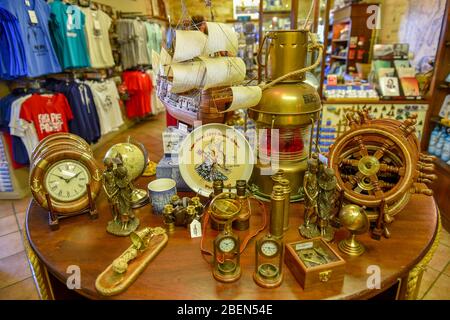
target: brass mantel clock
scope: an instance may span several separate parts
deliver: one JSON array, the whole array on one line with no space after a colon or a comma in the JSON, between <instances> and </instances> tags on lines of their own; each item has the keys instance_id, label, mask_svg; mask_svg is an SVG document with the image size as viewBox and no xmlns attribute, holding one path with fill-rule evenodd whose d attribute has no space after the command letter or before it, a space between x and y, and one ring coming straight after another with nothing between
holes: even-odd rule
<instances>
[{"instance_id":1,"label":"brass mantel clock","mask_svg":"<svg viewBox=\"0 0 450 320\"><path fill-rule=\"evenodd\" d=\"M253 277L255 282L260 286L266 288L273 288L277 287L282 283L283 277L282 269L283 249L283 242L273 237L269 234L268 234L256 242L255 263L255 271Z\"/></svg>"},{"instance_id":2,"label":"brass mantel clock","mask_svg":"<svg viewBox=\"0 0 450 320\"><path fill-rule=\"evenodd\" d=\"M91 153L86 150L86 146L75 140L72 140L72 144L61 146L60 141L53 138L47 138L42 144L46 148L40 148L39 155L35 156L30 171L30 183L32 194L36 202L44 208L49 210L50 216L50 226L57 226L59 217L69 216L85 212L89 210L93 216L95 213L93 202L101 190L101 171Z\"/></svg>"}]
</instances>

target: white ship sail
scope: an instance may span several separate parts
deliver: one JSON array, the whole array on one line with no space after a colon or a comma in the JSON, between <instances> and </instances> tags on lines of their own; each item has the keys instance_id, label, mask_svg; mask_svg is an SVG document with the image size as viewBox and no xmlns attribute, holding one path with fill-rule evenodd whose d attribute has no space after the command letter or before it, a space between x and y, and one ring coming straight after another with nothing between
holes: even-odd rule
<instances>
[{"instance_id":1,"label":"white ship sail","mask_svg":"<svg viewBox=\"0 0 450 320\"><path fill-rule=\"evenodd\" d=\"M205 73L205 67L203 61L192 61L194 62L175 63L170 66L169 75L172 79L171 93L180 93L184 92L201 87L202 85Z\"/></svg>"},{"instance_id":2,"label":"white ship sail","mask_svg":"<svg viewBox=\"0 0 450 320\"><path fill-rule=\"evenodd\" d=\"M238 40L237 33L229 26L225 24L221 23L207 22L208 35L207 42L205 50L205 54L207 55L225 51L230 53L234 56L236 56L238 47Z\"/></svg>"},{"instance_id":3,"label":"white ship sail","mask_svg":"<svg viewBox=\"0 0 450 320\"><path fill-rule=\"evenodd\" d=\"M206 73L205 80L203 84L203 89L207 89L217 87L237 85L243 82L245 78L246 72L246 67L244 62L242 59L235 57L223 57L209 58L201 57L200 59L202 60L206 68Z\"/></svg>"},{"instance_id":4,"label":"white ship sail","mask_svg":"<svg viewBox=\"0 0 450 320\"><path fill-rule=\"evenodd\" d=\"M262 89L258 86L239 86L235 87L231 87L232 93L232 102L229 108L223 112L228 112L235 111L241 109L247 109L254 106L258 104L261 99L262 95Z\"/></svg>"},{"instance_id":5,"label":"white ship sail","mask_svg":"<svg viewBox=\"0 0 450 320\"><path fill-rule=\"evenodd\" d=\"M170 54L162 47L161 49L160 58L160 74L164 75L162 76L167 76L169 71L170 65L172 62L172 58Z\"/></svg>"},{"instance_id":6,"label":"white ship sail","mask_svg":"<svg viewBox=\"0 0 450 320\"><path fill-rule=\"evenodd\" d=\"M205 49L207 41L207 36L203 33L199 31L194 31L176 30L175 41L175 49L172 62L181 62L193 59L202 55Z\"/></svg>"}]
</instances>

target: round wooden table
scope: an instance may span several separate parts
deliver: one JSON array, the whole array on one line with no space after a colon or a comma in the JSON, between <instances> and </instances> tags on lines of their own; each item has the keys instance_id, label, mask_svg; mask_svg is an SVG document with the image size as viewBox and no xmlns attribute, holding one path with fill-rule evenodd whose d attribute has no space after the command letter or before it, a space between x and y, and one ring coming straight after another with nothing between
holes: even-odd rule
<instances>
[{"instance_id":1,"label":"round wooden table","mask_svg":"<svg viewBox=\"0 0 450 320\"><path fill-rule=\"evenodd\" d=\"M168 244L126 291L108 299L296 299L366 299L376 297L381 298L416 299L422 274L436 247L440 225L438 211L433 198L423 195L413 195L410 202L389 227L392 235L390 239L373 240L368 233L357 238L366 246L366 252L360 257L350 257L338 251L336 242L348 236L348 232L342 229L336 232L335 241L332 245L346 261L346 272L341 292L314 291L304 292L287 267L284 267L284 281L280 287L273 289L261 289L253 280L255 247L252 239L241 257L242 276L236 283L226 284L215 281L212 275L210 266L202 257L200 250L200 238L191 239L186 228L179 227L170 235ZM117 237L106 233L106 224L112 218L106 198L102 194L97 201L98 220L90 220L87 214L60 220L60 229L53 231L48 227L48 213L32 201L28 209L26 221L26 241L27 251L38 281L42 297L49 299L78 298L107 299L96 292L95 283L97 276L116 258L131 245L129 237ZM284 238L285 243L302 240L296 228L302 223L303 205L298 203L291 206L290 228ZM151 213L151 205L136 210L136 215L141 221L140 228L162 226L162 218ZM79 266L81 273L81 289L69 290L65 284L71 274L70 266ZM371 274L371 266L379 266L381 273L381 289L369 289L366 283ZM256 202L252 202L251 230L258 228L262 220L262 209ZM206 243L210 246L215 233L209 229ZM139 185L144 188L149 179L141 179ZM258 236L264 236L265 231Z\"/></svg>"}]
</instances>

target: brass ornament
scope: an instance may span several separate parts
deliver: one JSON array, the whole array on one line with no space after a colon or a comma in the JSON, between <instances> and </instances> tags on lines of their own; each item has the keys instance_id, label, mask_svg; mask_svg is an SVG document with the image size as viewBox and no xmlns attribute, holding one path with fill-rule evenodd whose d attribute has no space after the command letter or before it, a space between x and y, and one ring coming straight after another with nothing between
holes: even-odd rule
<instances>
[{"instance_id":1,"label":"brass ornament","mask_svg":"<svg viewBox=\"0 0 450 320\"><path fill-rule=\"evenodd\" d=\"M149 264L165 246L169 240L165 230L159 227L153 228L147 227L141 230L130 234L130 238L132 245L127 249L106 268L97 278L95 284L96 289L101 295L108 296L116 295L124 291L133 284L133 283Z\"/></svg>"},{"instance_id":2,"label":"brass ornament","mask_svg":"<svg viewBox=\"0 0 450 320\"><path fill-rule=\"evenodd\" d=\"M423 183L430 183L437 178L432 173L434 169L433 158L420 154L420 145L415 133L416 116L412 116L402 122L390 119L371 119L367 110L355 112L348 112L346 116L350 129L338 138L331 148L328 156L330 167L334 169L336 175L337 189L342 195L344 203L350 203L365 207L370 220L377 223L371 235L378 240L381 234L387 238L391 235L387 226L393 222L395 214L401 211L409 200L411 192L432 195L432 191Z\"/></svg>"},{"instance_id":3,"label":"brass ornament","mask_svg":"<svg viewBox=\"0 0 450 320\"><path fill-rule=\"evenodd\" d=\"M341 210L339 214L339 218L341 225L345 228L350 231L351 235L350 237L339 242L338 247L341 251L349 255L354 256L358 256L364 253L365 249L363 245L356 240L356 235L364 233L368 231L369 227L369 221L364 209L356 205L351 204L349 205L345 205Z\"/></svg>"},{"instance_id":4,"label":"brass ornament","mask_svg":"<svg viewBox=\"0 0 450 320\"><path fill-rule=\"evenodd\" d=\"M260 286L266 288L274 288L280 286L283 280L283 274L282 270L284 245L283 242L273 237L269 233L255 243L255 270L253 276L254 281Z\"/></svg>"}]
</instances>

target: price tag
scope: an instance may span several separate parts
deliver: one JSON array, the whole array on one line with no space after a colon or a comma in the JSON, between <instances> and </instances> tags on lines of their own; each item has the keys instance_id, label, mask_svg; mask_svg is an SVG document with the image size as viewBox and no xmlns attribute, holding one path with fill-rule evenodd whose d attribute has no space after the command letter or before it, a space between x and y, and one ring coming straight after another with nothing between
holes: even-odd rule
<instances>
[{"instance_id":1,"label":"price tag","mask_svg":"<svg viewBox=\"0 0 450 320\"><path fill-rule=\"evenodd\" d=\"M98 32L99 31L101 31L101 26L99 21L98 20L94 20L94 30Z\"/></svg>"},{"instance_id":2,"label":"price tag","mask_svg":"<svg viewBox=\"0 0 450 320\"><path fill-rule=\"evenodd\" d=\"M202 228L201 223L197 220L194 219L189 226L190 230L190 232L191 238L195 238L202 237Z\"/></svg>"},{"instance_id":3,"label":"price tag","mask_svg":"<svg viewBox=\"0 0 450 320\"><path fill-rule=\"evenodd\" d=\"M188 126L186 124L179 122L178 127L179 130L184 133L188 133Z\"/></svg>"},{"instance_id":4,"label":"price tag","mask_svg":"<svg viewBox=\"0 0 450 320\"><path fill-rule=\"evenodd\" d=\"M304 242L306 243L302 243L296 244L295 249L296 251L300 250L309 249L313 247L313 242Z\"/></svg>"},{"instance_id":5,"label":"price tag","mask_svg":"<svg viewBox=\"0 0 450 320\"><path fill-rule=\"evenodd\" d=\"M33 24L38 24L38 19L35 11L33 10L28 10L29 18L30 18L30 22Z\"/></svg>"}]
</instances>

